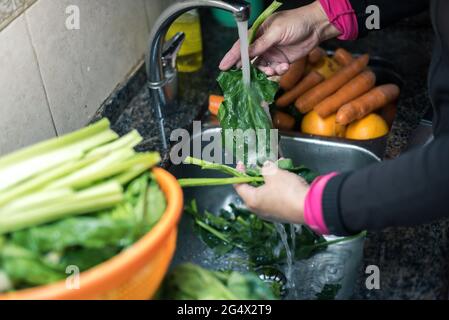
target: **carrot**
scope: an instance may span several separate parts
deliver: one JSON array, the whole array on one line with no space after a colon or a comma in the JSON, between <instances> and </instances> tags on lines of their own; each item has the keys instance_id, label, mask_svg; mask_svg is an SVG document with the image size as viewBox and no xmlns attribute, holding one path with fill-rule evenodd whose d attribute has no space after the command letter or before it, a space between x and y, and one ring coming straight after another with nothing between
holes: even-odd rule
<instances>
[{"instance_id":1,"label":"carrot","mask_svg":"<svg viewBox=\"0 0 449 320\"><path fill-rule=\"evenodd\" d=\"M375 88L358 98L342 106L337 113L336 120L339 124L345 125L362 118L371 113L393 102L399 97L400 91L399 86L392 84L385 85L382 85Z\"/></svg>"},{"instance_id":2,"label":"carrot","mask_svg":"<svg viewBox=\"0 0 449 320\"><path fill-rule=\"evenodd\" d=\"M341 125L337 123L335 123L335 136L337 137L344 138L346 134L347 125Z\"/></svg>"},{"instance_id":3,"label":"carrot","mask_svg":"<svg viewBox=\"0 0 449 320\"><path fill-rule=\"evenodd\" d=\"M304 57L294 62L290 65L289 69L285 74L281 76L280 83L280 87L286 91L292 89L302 77L303 76L306 65L306 58Z\"/></svg>"},{"instance_id":4,"label":"carrot","mask_svg":"<svg viewBox=\"0 0 449 320\"><path fill-rule=\"evenodd\" d=\"M357 75L362 72L369 62L369 55L365 54L356 59L348 65L339 70L331 77L308 91L297 99L295 103L296 108L302 113L306 113L313 109L313 107L335 92L347 83Z\"/></svg>"},{"instance_id":5,"label":"carrot","mask_svg":"<svg viewBox=\"0 0 449 320\"><path fill-rule=\"evenodd\" d=\"M354 59L351 53L346 50L342 48L338 48L335 52L334 54L334 58L340 65L345 66L350 64Z\"/></svg>"},{"instance_id":6,"label":"carrot","mask_svg":"<svg viewBox=\"0 0 449 320\"><path fill-rule=\"evenodd\" d=\"M361 73L346 84L342 87L334 94L328 97L316 105L314 109L323 119L334 113L342 106L347 103L369 91L375 86L376 78L375 74L371 71L367 70Z\"/></svg>"},{"instance_id":7,"label":"carrot","mask_svg":"<svg viewBox=\"0 0 449 320\"><path fill-rule=\"evenodd\" d=\"M290 115L283 112L277 111L276 111L273 116L273 124L275 128L282 130L292 130L295 124L295 119L291 116Z\"/></svg>"},{"instance_id":8,"label":"carrot","mask_svg":"<svg viewBox=\"0 0 449 320\"><path fill-rule=\"evenodd\" d=\"M304 77L296 86L289 91L286 92L276 100L276 106L280 108L286 107L295 101L298 97L324 80L324 78L321 74L316 71L312 71Z\"/></svg>"},{"instance_id":9,"label":"carrot","mask_svg":"<svg viewBox=\"0 0 449 320\"><path fill-rule=\"evenodd\" d=\"M385 120L389 127L391 127L396 117L397 111L397 106L395 103L391 103L386 106L380 109L379 111L379 115Z\"/></svg>"},{"instance_id":10,"label":"carrot","mask_svg":"<svg viewBox=\"0 0 449 320\"><path fill-rule=\"evenodd\" d=\"M308 62L311 64L316 64L321 61L321 60L325 55L326 57L326 52L321 48L320 47L316 47L309 53L308 58Z\"/></svg>"},{"instance_id":11,"label":"carrot","mask_svg":"<svg viewBox=\"0 0 449 320\"><path fill-rule=\"evenodd\" d=\"M217 115L221 104L224 100L224 98L223 96L215 95L210 95L209 98L209 106L208 108L212 115Z\"/></svg>"}]
</instances>

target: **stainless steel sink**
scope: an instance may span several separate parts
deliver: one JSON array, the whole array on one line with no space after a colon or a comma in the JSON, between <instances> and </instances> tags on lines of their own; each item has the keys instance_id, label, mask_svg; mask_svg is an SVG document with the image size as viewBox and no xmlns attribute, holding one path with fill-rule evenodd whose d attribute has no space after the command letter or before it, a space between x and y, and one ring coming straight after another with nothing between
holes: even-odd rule
<instances>
[{"instance_id":1,"label":"stainless steel sink","mask_svg":"<svg viewBox=\"0 0 449 320\"><path fill-rule=\"evenodd\" d=\"M325 283L340 283L342 286L336 298L347 299L352 296L354 286L358 277L363 256L363 237L350 241L330 246L324 251L315 255L310 260L295 262L294 267L294 294L288 297L303 299L313 299L316 292L319 292ZM322 174L332 171L346 171L360 168L381 160L371 152L360 147L338 142L323 141L295 136L283 135L281 139L281 148L285 157L293 159L295 164L302 164ZM193 222L189 215L184 215L180 225L176 254L173 262L173 266L183 262L193 262L208 268L244 270L248 267L240 260L232 259L232 256L217 257L212 250L203 244L193 232ZM186 203L195 198L201 211L206 209L211 212L216 212L232 203L243 204L230 185L223 187L195 188L186 188L184 191ZM171 166L170 170L177 178L218 177L222 174L211 171L204 171L194 166L181 164ZM219 128L213 127L203 130L202 135L213 135L219 132ZM201 134L192 137L190 143L201 141Z\"/></svg>"}]
</instances>

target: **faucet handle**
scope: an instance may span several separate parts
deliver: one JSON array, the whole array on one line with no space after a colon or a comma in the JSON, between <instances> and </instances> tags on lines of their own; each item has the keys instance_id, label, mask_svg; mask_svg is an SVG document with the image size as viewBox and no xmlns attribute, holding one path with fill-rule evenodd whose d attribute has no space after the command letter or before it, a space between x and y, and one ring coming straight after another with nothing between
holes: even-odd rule
<instances>
[{"instance_id":1,"label":"faucet handle","mask_svg":"<svg viewBox=\"0 0 449 320\"><path fill-rule=\"evenodd\" d=\"M178 32L169 40L165 44L163 49L162 58L163 67L166 74L167 73L174 72L176 69L176 62L177 56L185 39L185 32Z\"/></svg>"}]
</instances>

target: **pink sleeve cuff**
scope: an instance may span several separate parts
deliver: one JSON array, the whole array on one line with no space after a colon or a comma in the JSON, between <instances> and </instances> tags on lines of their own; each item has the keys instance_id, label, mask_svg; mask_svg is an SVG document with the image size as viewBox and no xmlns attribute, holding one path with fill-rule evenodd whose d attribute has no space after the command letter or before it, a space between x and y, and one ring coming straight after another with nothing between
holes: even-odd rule
<instances>
[{"instance_id":1,"label":"pink sleeve cuff","mask_svg":"<svg viewBox=\"0 0 449 320\"><path fill-rule=\"evenodd\" d=\"M334 172L332 173L318 177L314 180L306 196L304 207L304 220L307 225L313 230L319 234L329 234L329 231L324 221L322 205L322 200L323 192L327 183L330 179L339 173Z\"/></svg>"},{"instance_id":2,"label":"pink sleeve cuff","mask_svg":"<svg viewBox=\"0 0 449 320\"><path fill-rule=\"evenodd\" d=\"M358 35L358 25L356 13L353 9L349 0L319 0L321 5L329 19L329 21L342 33L337 39L344 40L353 40L357 39Z\"/></svg>"}]
</instances>

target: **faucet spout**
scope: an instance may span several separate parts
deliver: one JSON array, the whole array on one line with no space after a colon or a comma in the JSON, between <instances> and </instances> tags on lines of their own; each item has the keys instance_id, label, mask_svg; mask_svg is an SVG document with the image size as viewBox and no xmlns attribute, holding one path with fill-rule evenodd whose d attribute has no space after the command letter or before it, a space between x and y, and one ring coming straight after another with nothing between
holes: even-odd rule
<instances>
[{"instance_id":1,"label":"faucet spout","mask_svg":"<svg viewBox=\"0 0 449 320\"><path fill-rule=\"evenodd\" d=\"M181 15L186 12L196 8L206 7L222 9L231 12L237 21L248 21L250 14L250 6L247 2L239 0L224 1L214 0L183 0L175 3L167 8L160 16L156 22L150 34L149 45L145 59L146 68L151 107L153 108L156 117L160 122L162 138L165 150L167 147L167 142L165 138L164 121L164 115L173 112L176 104L177 89L176 82L176 69L171 68L174 64L172 59L176 59L176 54L171 57L164 57L164 43L167 32L172 23Z\"/></svg>"},{"instance_id":2,"label":"faucet spout","mask_svg":"<svg viewBox=\"0 0 449 320\"><path fill-rule=\"evenodd\" d=\"M146 58L146 68L149 81L154 84L162 84L164 76L163 73L162 62L161 64L163 46L166 34L171 25L179 16L188 11L197 8L206 7L222 9L230 12L233 14L237 21L245 21L249 19L250 11L250 5L244 1L236 0L231 1L207 0L186 0L177 2L170 6L164 11L156 22L151 32L150 36L149 45Z\"/></svg>"}]
</instances>

